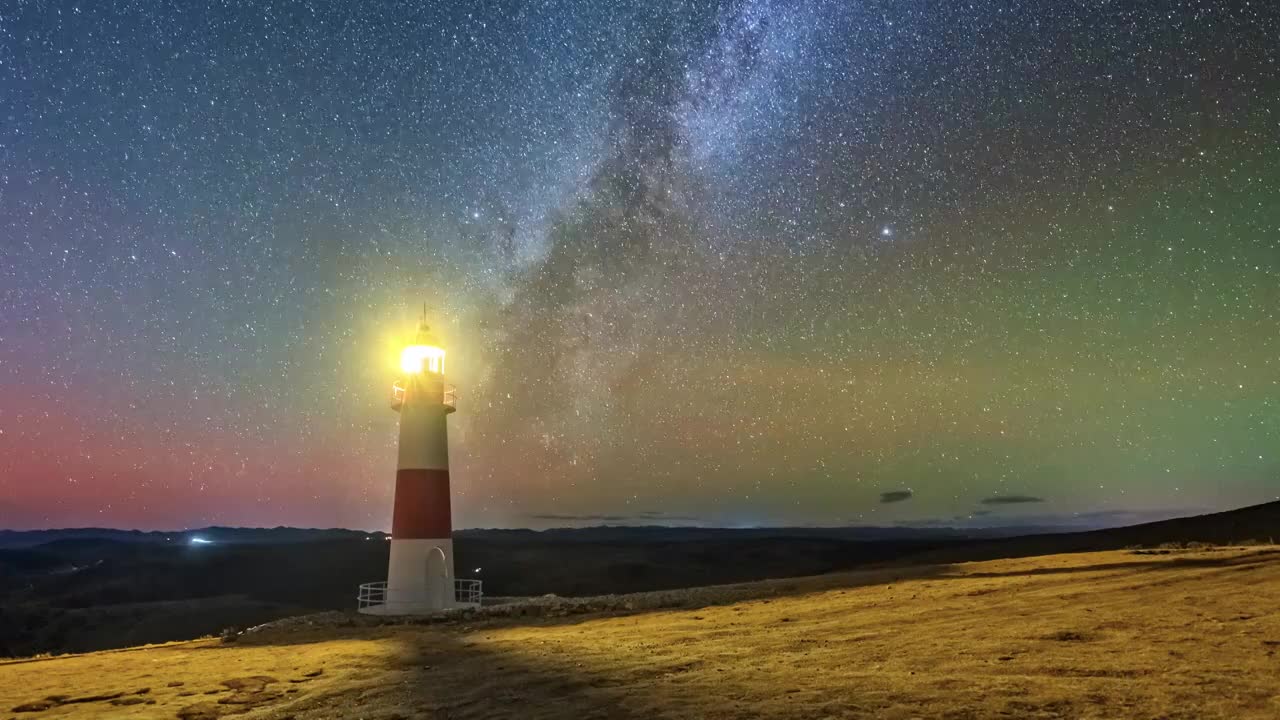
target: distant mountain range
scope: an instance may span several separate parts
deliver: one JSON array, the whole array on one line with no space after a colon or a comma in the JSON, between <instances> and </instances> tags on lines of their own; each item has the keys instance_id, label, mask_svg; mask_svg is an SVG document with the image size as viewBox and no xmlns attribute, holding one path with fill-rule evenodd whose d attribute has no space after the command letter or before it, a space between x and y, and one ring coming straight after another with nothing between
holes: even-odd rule
<instances>
[{"instance_id":1,"label":"distant mountain range","mask_svg":"<svg viewBox=\"0 0 1280 720\"><path fill-rule=\"evenodd\" d=\"M836 540L849 542L956 541L968 547L975 541L1002 541L1000 547L1012 548L1012 541L1052 543L1059 552L1099 549L1122 540L1134 544L1180 541L1226 542L1280 537L1280 501L1232 510L1119 527L1082 531L1055 526L1012 526L989 528L918 527L896 526L725 528L649 526L600 526L538 530L524 529L466 529L454 531L455 538L477 540L496 545L525 542L586 543L672 542L788 539ZM100 541L181 546L207 544L227 545L284 544L342 540L386 540L388 533L337 528L249 528L214 526L170 531L148 531L101 528L75 528L18 531L0 529L0 549L33 548L54 543L65 548L75 541Z\"/></svg>"},{"instance_id":2,"label":"distant mountain range","mask_svg":"<svg viewBox=\"0 0 1280 720\"><path fill-rule=\"evenodd\" d=\"M471 538L499 542L515 542L531 539L571 542L609 542L650 541L679 542L719 539L807 538L866 542L912 540L974 540L1060 532L1063 528L1040 526L981 528L922 527L896 526L726 528L604 525L600 526L538 530L522 529L464 529L453 532L455 538ZM0 548L30 548L54 542L73 540L100 540L135 543L180 544L271 544L371 538L385 540L387 533L334 528L324 529L283 527L267 528L212 527L169 531L147 531L104 528L75 528L20 531L0 529Z\"/></svg>"},{"instance_id":3,"label":"distant mountain range","mask_svg":"<svg viewBox=\"0 0 1280 720\"><path fill-rule=\"evenodd\" d=\"M729 528L608 525L538 530L524 529L467 529L454 531L454 538L482 540L497 544L535 540L542 542L679 542L717 540L760 540L774 538L818 539L862 542L909 541L973 541L1048 535L1068 544L1093 545L1105 538L1130 537L1137 539L1172 533L1179 540L1196 534L1196 539L1213 542L1280 536L1280 501L1229 511L1119 527L1083 531L1059 526L1036 525L977 528L891 526ZM274 544L357 539L386 539L387 533L334 528L248 528L213 526L204 528L167 531L147 531L100 528L78 528L20 531L0 529L0 548L28 548L65 540L104 540L120 542L170 544Z\"/></svg>"},{"instance_id":4,"label":"distant mountain range","mask_svg":"<svg viewBox=\"0 0 1280 720\"><path fill-rule=\"evenodd\" d=\"M78 528L20 531L0 529L0 548L14 548L33 547L57 541L72 540L105 540L121 542L172 544L192 544L192 539L220 543L247 543L252 544L309 542L323 540L363 538L371 534L382 538L385 534L342 529L314 529L285 527L267 528L214 527L173 531L148 531L101 528Z\"/></svg>"}]
</instances>

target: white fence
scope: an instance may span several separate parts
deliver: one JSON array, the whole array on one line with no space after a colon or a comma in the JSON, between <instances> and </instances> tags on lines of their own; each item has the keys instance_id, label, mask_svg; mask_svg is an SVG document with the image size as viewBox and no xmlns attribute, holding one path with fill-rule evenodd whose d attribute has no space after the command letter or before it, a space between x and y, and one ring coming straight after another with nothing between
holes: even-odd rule
<instances>
[{"instance_id":1,"label":"white fence","mask_svg":"<svg viewBox=\"0 0 1280 720\"><path fill-rule=\"evenodd\" d=\"M460 606L480 606L483 596L482 581L473 579L454 579L454 595L455 603ZM358 596L358 609L363 610L377 606L387 605L387 583L384 581L360 584Z\"/></svg>"}]
</instances>

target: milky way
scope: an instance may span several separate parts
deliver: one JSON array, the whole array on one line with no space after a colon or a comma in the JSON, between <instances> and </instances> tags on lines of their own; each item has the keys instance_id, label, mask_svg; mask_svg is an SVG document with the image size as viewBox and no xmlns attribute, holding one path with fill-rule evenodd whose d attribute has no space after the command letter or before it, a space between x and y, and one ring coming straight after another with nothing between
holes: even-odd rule
<instances>
[{"instance_id":1,"label":"milky way","mask_svg":"<svg viewBox=\"0 0 1280 720\"><path fill-rule=\"evenodd\" d=\"M460 3L220 2L182 8L144 0L117 3L19 2L0 10L0 527L92 525L167 528L212 524L388 527L397 421L387 402L398 350L425 304L448 349L461 407L451 420L455 526L538 526L599 522L747 525L1108 523L1280 498L1280 21L1266 3L866 3L797 1Z\"/></svg>"}]
</instances>

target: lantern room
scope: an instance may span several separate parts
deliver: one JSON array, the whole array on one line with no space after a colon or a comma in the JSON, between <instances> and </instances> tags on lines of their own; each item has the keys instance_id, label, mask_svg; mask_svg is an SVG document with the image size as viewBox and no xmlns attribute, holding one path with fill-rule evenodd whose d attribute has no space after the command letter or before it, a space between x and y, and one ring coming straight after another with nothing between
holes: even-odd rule
<instances>
[{"instance_id":1,"label":"lantern room","mask_svg":"<svg viewBox=\"0 0 1280 720\"><path fill-rule=\"evenodd\" d=\"M408 374L417 374L425 372L444 375L445 351L424 322L420 327L414 343L404 348L401 354L401 369Z\"/></svg>"},{"instance_id":2,"label":"lantern room","mask_svg":"<svg viewBox=\"0 0 1280 720\"><path fill-rule=\"evenodd\" d=\"M404 375L394 383L392 390L391 407L397 411L402 410L408 394L412 392L417 401L443 405L446 414L456 411L456 396L453 386L445 384L443 380L445 369L445 349L423 320L413 341L401 351L400 366Z\"/></svg>"},{"instance_id":3,"label":"lantern room","mask_svg":"<svg viewBox=\"0 0 1280 720\"><path fill-rule=\"evenodd\" d=\"M401 369L408 374L415 374L425 372L440 374L444 373L445 352L441 347L430 345L420 345L416 344L406 347L401 353Z\"/></svg>"}]
</instances>

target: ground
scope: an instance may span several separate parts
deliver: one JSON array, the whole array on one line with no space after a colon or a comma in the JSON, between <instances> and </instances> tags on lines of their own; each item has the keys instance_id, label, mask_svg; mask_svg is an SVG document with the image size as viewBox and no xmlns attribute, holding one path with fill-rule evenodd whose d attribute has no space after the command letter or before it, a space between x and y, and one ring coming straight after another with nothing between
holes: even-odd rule
<instances>
[{"instance_id":1,"label":"ground","mask_svg":"<svg viewBox=\"0 0 1280 720\"><path fill-rule=\"evenodd\" d=\"M759 584L726 592L726 604L668 610L528 619L475 620L445 625L293 629L255 634L230 645L211 639L119 651L0 663L0 718L216 718L437 718L863 718L1099 718L1280 718L1280 547L1250 547L1190 551L1089 553L952 565L889 568Z\"/></svg>"}]
</instances>

